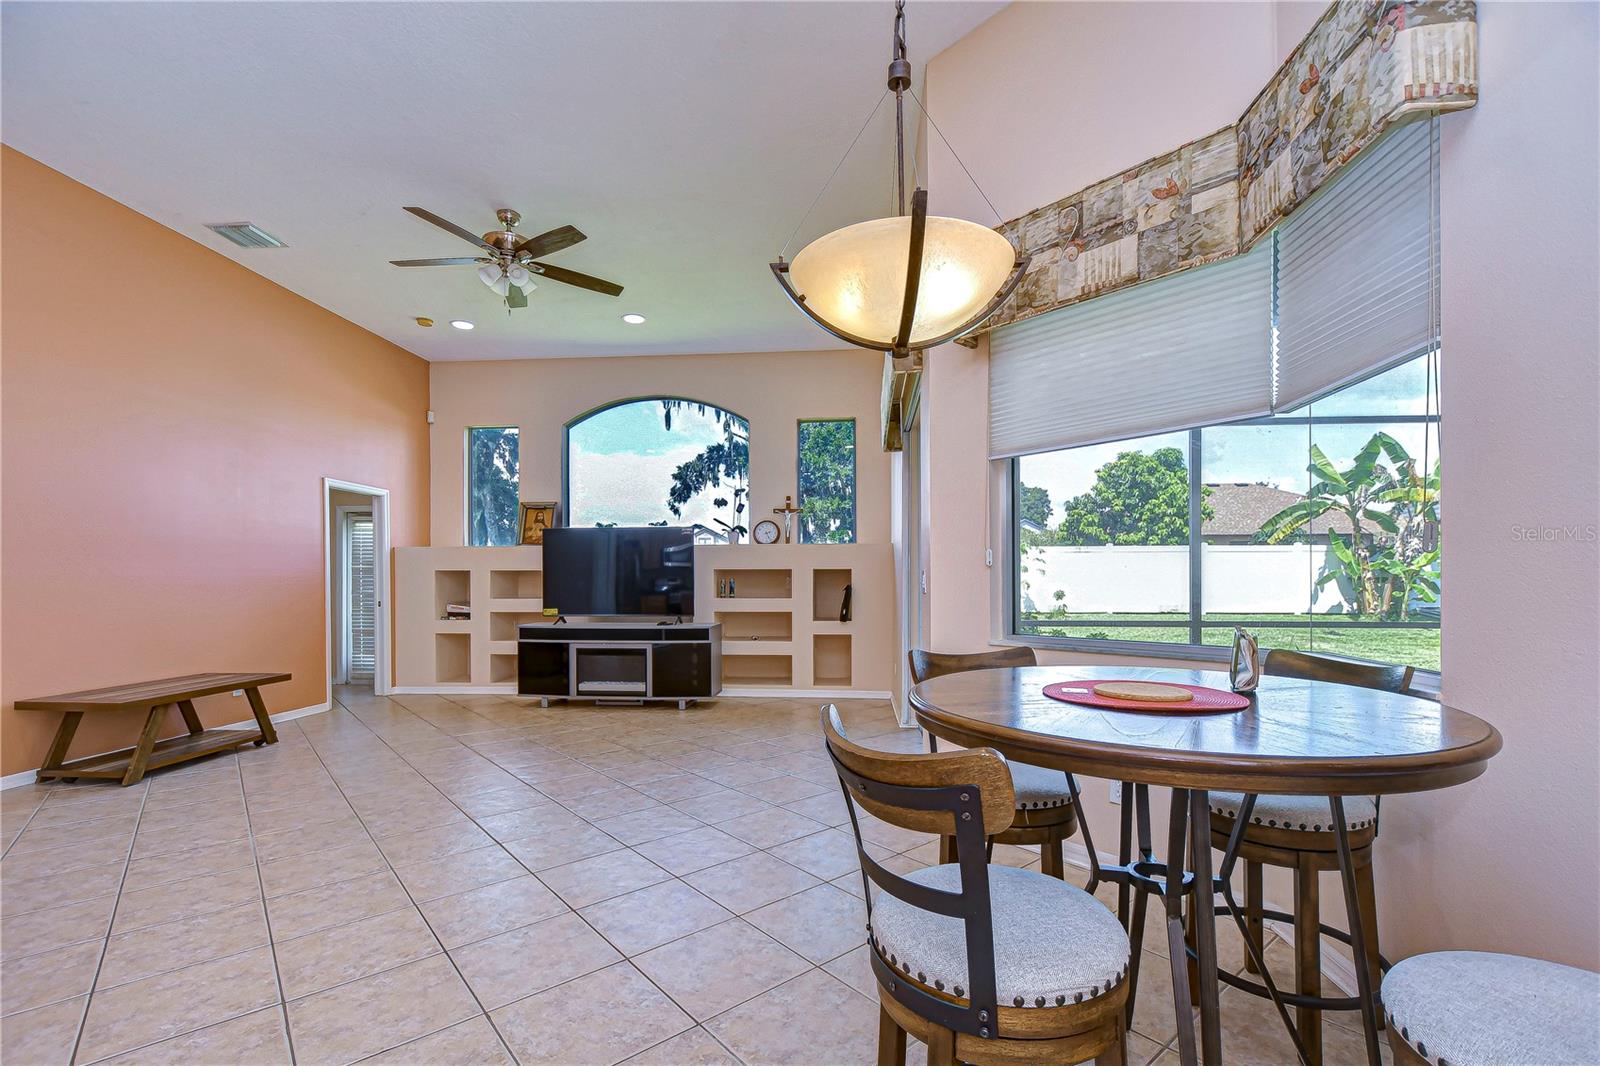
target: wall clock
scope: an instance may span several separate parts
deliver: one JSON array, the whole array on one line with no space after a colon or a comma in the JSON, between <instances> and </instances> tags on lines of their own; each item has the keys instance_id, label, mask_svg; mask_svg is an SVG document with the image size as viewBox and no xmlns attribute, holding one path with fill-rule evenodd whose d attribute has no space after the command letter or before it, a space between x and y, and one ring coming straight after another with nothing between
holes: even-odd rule
<instances>
[{"instance_id":1,"label":"wall clock","mask_svg":"<svg viewBox=\"0 0 1600 1066\"><path fill-rule=\"evenodd\" d=\"M756 523L753 530L753 539L756 544L772 544L777 542L780 532L777 523L769 519L764 519Z\"/></svg>"}]
</instances>

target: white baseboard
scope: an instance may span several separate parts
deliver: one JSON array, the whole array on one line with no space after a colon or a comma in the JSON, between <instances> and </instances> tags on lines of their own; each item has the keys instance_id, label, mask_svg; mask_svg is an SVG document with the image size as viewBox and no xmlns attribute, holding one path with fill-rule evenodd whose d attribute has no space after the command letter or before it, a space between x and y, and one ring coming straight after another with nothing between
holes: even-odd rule
<instances>
[{"instance_id":1,"label":"white baseboard","mask_svg":"<svg viewBox=\"0 0 1600 1066\"><path fill-rule=\"evenodd\" d=\"M1321 956L1322 975L1338 987L1345 995L1356 996L1358 989L1357 979L1353 963L1338 952L1322 951ZM1078 838L1064 842L1063 857L1065 862L1081 869L1090 870L1087 850ZM1268 928L1292 948L1294 943L1294 931L1292 925L1270 920L1265 923ZM1101 853L1100 863L1107 866L1117 864L1115 857ZM1265 903L1266 909L1279 910L1287 909L1268 899Z\"/></svg>"},{"instance_id":2,"label":"white baseboard","mask_svg":"<svg viewBox=\"0 0 1600 1066\"><path fill-rule=\"evenodd\" d=\"M276 724L324 712L329 709L329 704L325 702L315 705L276 713L269 715L271 721ZM0 778L0 791L35 783L37 771L30 769ZM240 721L206 728L221 730L244 730L256 728L256 721L251 717ZM95 755L73 757L78 758L96 757ZM112 753L109 751L95 754L102 755ZM111 751L121 751L125 748L118 748Z\"/></svg>"},{"instance_id":3,"label":"white baseboard","mask_svg":"<svg viewBox=\"0 0 1600 1066\"><path fill-rule=\"evenodd\" d=\"M777 687L754 686L725 686L719 696L731 698L805 698L828 699L890 699L889 691L831 688Z\"/></svg>"},{"instance_id":4,"label":"white baseboard","mask_svg":"<svg viewBox=\"0 0 1600 1066\"><path fill-rule=\"evenodd\" d=\"M725 686L718 696L728 698L805 698L828 699L888 699L891 695L888 691L847 689L752 686ZM516 684L484 685L457 684L428 686L397 686L391 689L391 695L516 695ZM671 699L676 697L656 697L661 700ZM587 699L593 697L585 696L576 699ZM618 695L618 699L631 698ZM554 699L567 697L549 697Z\"/></svg>"},{"instance_id":5,"label":"white baseboard","mask_svg":"<svg viewBox=\"0 0 1600 1066\"><path fill-rule=\"evenodd\" d=\"M391 686L389 695L516 695L516 687L514 683L504 684L476 685L468 684L454 684L423 686Z\"/></svg>"}]
</instances>

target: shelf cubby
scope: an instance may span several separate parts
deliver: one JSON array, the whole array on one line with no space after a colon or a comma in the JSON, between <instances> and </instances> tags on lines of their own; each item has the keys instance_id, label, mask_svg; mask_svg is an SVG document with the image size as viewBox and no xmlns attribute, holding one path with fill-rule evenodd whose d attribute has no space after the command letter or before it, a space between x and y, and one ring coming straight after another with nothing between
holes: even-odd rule
<instances>
[{"instance_id":1,"label":"shelf cubby","mask_svg":"<svg viewBox=\"0 0 1600 1066\"><path fill-rule=\"evenodd\" d=\"M438 633L435 637L435 664L437 684L471 684L471 637L469 633Z\"/></svg>"},{"instance_id":2,"label":"shelf cubby","mask_svg":"<svg viewBox=\"0 0 1600 1066\"><path fill-rule=\"evenodd\" d=\"M813 636L813 684L820 688L849 688L852 683L852 666L851 637L846 634L818 634Z\"/></svg>"},{"instance_id":3,"label":"shelf cubby","mask_svg":"<svg viewBox=\"0 0 1600 1066\"><path fill-rule=\"evenodd\" d=\"M792 571L788 569L716 569L714 575L716 588L726 588L726 581L734 582L736 595L719 597L719 600L752 598L769 599L787 599L792 597Z\"/></svg>"},{"instance_id":4,"label":"shelf cubby","mask_svg":"<svg viewBox=\"0 0 1600 1066\"><path fill-rule=\"evenodd\" d=\"M749 686L790 687L793 682L792 656L788 655L746 655L741 654L723 656L723 671L724 683L730 686Z\"/></svg>"},{"instance_id":5,"label":"shelf cubby","mask_svg":"<svg viewBox=\"0 0 1600 1066\"><path fill-rule=\"evenodd\" d=\"M438 570L435 574L435 617L441 619L445 617L447 604L471 604L471 593L470 570Z\"/></svg>"},{"instance_id":6,"label":"shelf cubby","mask_svg":"<svg viewBox=\"0 0 1600 1066\"><path fill-rule=\"evenodd\" d=\"M543 576L541 571L533 570L490 570L489 591L491 599L536 599L543 597Z\"/></svg>"},{"instance_id":7,"label":"shelf cubby","mask_svg":"<svg viewBox=\"0 0 1600 1066\"><path fill-rule=\"evenodd\" d=\"M516 641L518 637L518 627L523 624L533 624L543 620L542 613L511 612L491 610L489 614L489 640L494 641Z\"/></svg>"},{"instance_id":8,"label":"shelf cubby","mask_svg":"<svg viewBox=\"0 0 1600 1066\"><path fill-rule=\"evenodd\" d=\"M517 657L514 653L504 654L490 654L490 683L495 684L515 683L517 679Z\"/></svg>"},{"instance_id":9,"label":"shelf cubby","mask_svg":"<svg viewBox=\"0 0 1600 1066\"><path fill-rule=\"evenodd\" d=\"M845 588L852 584L852 572L848 569L815 569L813 575L812 620L839 622ZM852 603L852 615L855 608Z\"/></svg>"},{"instance_id":10,"label":"shelf cubby","mask_svg":"<svg viewBox=\"0 0 1600 1066\"><path fill-rule=\"evenodd\" d=\"M723 625L723 638L725 642L771 641L790 641L793 636L793 617L790 611L719 611L715 612L715 620Z\"/></svg>"}]
</instances>

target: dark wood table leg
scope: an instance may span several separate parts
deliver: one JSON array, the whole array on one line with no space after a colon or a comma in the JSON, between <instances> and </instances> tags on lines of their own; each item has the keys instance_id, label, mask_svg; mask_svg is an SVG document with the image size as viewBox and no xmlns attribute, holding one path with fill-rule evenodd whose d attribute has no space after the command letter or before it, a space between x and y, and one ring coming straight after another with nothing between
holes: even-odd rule
<instances>
[{"instance_id":1,"label":"dark wood table leg","mask_svg":"<svg viewBox=\"0 0 1600 1066\"><path fill-rule=\"evenodd\" d=\"M55 735L41 767L42 771L59 769L64 761L83 715L81 711L64 712Z\"/></svg>"},{"instance_id":2,"label":"dark wood table leg","mask_svg":"<svg viewBox=\"0 0 1600 1066\"><path fill-rule=\"evenodd\" d=\"M1214 880L1210 834L1208 794L1205 789L1190 790L1190 813L1191 859L1195 880L1195 891L1191 903L1198 975L1198 1002L1200 1007L1203 1060L1207 1066L1220 1066L1222 1061L1219 999L1220 995L1214 901Z\"/></svg>"},{"instance_id":3,"label":"dark wood table leg","mask_svg":"<svg viewBox=\"0 0 1600 1066\"><path fill-rule=\"evenodd\" d=\"M171 704L160 704L150 707L139 741L130 756L128 767L121 781L123 786L129 786L140 781L145 774L151 754Z\"/></svg>"},{"instance_id":4,"label":"dark wood table leg","mask_svg":"<svg viewBox=\"0 0 1600 1066\"><path fill-rule=\"evenodd\" d=\"M1369 1066L1382 1066L1378 1033L1377 1004L1378 991L1374 984L1372 975L1374 967L1370 954L1377 948L1366 943L1367 923L1363 921L1356 873L1349 843L1342 796L1330 796L1331 813L1336 839L1338 858L1356 972L1367 1055Z\"/></svg>"},{"instance_id":5,"label":"dark wood table leg","mask_svg":"<svg viewBox=\"0 0 1600 1066\"><path fill-rule=\"evenodd\" d=\"M276 743L278 739L275 729L257 687L245 688L245 693L261 732L263 742L267 744Z\"/></svg>"},{"instance_id":6,"label":"dark wood table leg","mask_svg":"<svg viewBox=\"0 0 1600 1066\"><path fill-rule=\"evenodd\" d=\"M179 700L178 706L191 735L197 735L202 732L204 728L202 724L192 701L188 700Z\"/></svg>"},{"instance_id":7,"label":"dark wood table leg","mask_svg":"<svg viewBox=\"0 0 1600 1066\"><path fill-rule=\"evenodd\" d=\"M1185 894L1183 887L1187 833L1188 789L1173 788L1169 818L1169 839L1167 853L1164 857L1166 868L1165 887L1163 893L1166 916L1166 927L1180 1062L1185 1066L1197 1066L1194 1015L1190 1000L1188 973L1188 958L1183 909Z\"/></svg>"}]
</instances>

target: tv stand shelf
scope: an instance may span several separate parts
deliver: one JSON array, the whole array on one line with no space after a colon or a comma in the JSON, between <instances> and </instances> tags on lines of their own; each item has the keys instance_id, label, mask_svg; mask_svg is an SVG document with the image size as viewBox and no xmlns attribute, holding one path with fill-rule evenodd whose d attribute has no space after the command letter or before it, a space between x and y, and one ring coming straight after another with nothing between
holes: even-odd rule
<instances>
[{"instance_id":1,"label":"tv stand shelf","mask_svg":"<svg viewBox=\"0 0 1600 1066\"><path fill-rule=\"evenodd\" d=\"M520 626L517 659L517 694L539 697L543 707L552 699L580 699L675 700L681 710L692 700L716 696L722 687L721 625L689 622L664 626L644 621L624 622L537 623Z\"/></svg>"}]
</instances>

